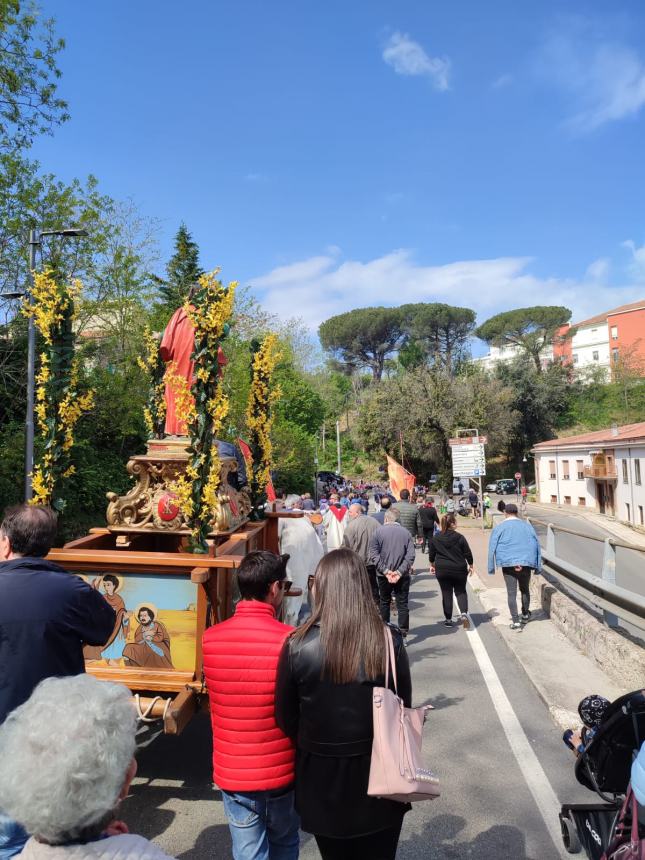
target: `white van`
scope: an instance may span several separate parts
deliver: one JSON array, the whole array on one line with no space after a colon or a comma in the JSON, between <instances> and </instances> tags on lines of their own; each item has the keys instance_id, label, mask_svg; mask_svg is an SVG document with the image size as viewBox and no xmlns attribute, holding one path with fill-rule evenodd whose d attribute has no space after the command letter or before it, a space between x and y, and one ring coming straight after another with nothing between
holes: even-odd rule
<instances>
[{"instance_id":1,"label":"white van","mask_svg":"<svg viewBox=\"0 0 645 860\"><path fill-rule=\"evenodd\" d=\"M460 493L459 485L461 484L462 486L461 494L467 494L469 490L470 486L470 479L467 477L453 477L452 494L455 495L459 495Z\"/></svg>"}]
</instances>

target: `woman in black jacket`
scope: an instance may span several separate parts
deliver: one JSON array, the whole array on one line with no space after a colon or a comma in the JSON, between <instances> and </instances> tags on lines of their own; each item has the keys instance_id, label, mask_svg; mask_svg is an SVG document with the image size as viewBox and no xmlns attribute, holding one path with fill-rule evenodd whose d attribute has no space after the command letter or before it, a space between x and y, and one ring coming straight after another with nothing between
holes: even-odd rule
<instances>
[{"instance_id":1,"label":"woman in black jacket","mask_svg":"<svg viewBox=\"0 0 645 860\"><path fill-rule=\"evenodd\" d=\"M454 514L448 514L441 517L441 531L433 536L430 544L429 557L431 564L431 572L435 573L441 589L443 609L445 617L444 626L451 627L455 624L452 620L453 606L453 591L460 611L459 619L465 628L469 628L468 609L468 599L466 589L467 578L473 571L473 556L465 537L456 531L456 519Z\"/></svg>"},{"instance_id":2,"label":"woman in black jacket","mask_svg":"<svg viewBox=\"0 0 645 860\"><path fill-rule=\"evenodd\" d=\"M314 581L315 610L309 620L294 632L284 645L278 666L275 708L277 725L295 741L297 747L295 793L302 830L314 834L323 860L342 858L394 859L404 815L410 808L409 804L367 796L373 734L372 687L384 685L385 640L384 625L373 601L367 571L361 557L344 547L328 553L318 564ZM406 651L398 628L391 628L394 641L399 694L408 708L411 703L411 680Z\"/></svg>"}]
</instances>

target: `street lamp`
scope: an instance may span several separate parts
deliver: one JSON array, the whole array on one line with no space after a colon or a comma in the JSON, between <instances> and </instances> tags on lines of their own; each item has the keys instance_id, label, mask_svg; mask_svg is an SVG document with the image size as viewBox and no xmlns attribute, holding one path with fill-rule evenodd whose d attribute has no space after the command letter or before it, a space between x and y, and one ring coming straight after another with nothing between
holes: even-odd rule
<instances>
[{"instance_id":1,"label":"street lamp","mask_svg":"<svg viewBox=\"0 0 645 860\"><path fill-rule=\"evenodd\" d=\"M27 390L27 398L25 432L25 460L24 479L25 501L29 501L33 497L32 482L32 476L34 457L34 410L35 388L35 349L36 343L34 318L30 316L28 322ZM66 238L80 238L88 236L87 230L75 228L65 228L58 230L39 230L31 229L29 236L29 257L30 271L32 279L36 269L36 249L41 243L42 237L55 236ZM29 292L27 288L24 293L12 292L1 294L5 298L13 299L26 297Z\"/></svg>"}]
</instances>

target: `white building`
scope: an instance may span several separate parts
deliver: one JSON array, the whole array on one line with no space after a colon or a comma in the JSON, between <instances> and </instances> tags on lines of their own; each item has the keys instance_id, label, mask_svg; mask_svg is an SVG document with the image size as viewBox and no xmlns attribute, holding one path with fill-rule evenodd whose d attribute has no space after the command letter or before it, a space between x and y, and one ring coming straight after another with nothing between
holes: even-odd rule
<instances>
[{"instance_id":1,"label":"white building","mask_svg":"<svg viewBox=\"0 0 645 860\"><path fill-rule=\"evenodd\" d=\"M636 356L645 364L645 300L618 307L577 323L563 325L551 344L542 351L541 358L544 365L555 359L569 365L582 373L593 368L601 368L608 378L611 366L621 357ZM514 345L501 347L491 347L488 354L474 361L490 371L500 362L510 361L521 353Z\"/></svg>"},{"instance_id":2,"label":"white building","mask_svg":"<svg viewBox=\"0 0 645 860\"><path fill-rule=\"evenodd\" d=\"M607 514L637 526L645 526L645 421L640 423L551 440L537 444L532 450L535 457L538 502L590 508L600 513Z\"/></svg>"}]
</instances>

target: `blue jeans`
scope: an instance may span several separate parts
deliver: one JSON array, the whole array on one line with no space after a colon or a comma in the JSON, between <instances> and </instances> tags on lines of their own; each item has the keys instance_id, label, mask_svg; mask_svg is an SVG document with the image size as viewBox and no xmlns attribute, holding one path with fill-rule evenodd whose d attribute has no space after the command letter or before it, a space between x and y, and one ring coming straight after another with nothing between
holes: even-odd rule
<instances>
[{"instance_id":1,"label":"blue jeans","mask_svg":"<svg viewBox=\"0 0 645 860\"><path fill-rule=\"evenodd\" d=\"M19 854L22 850L29 837L23 827L19 824L0 812L0 860L7 860Z\"/></svg>"},{"instance_id":2,"label":"blue jeans","mask_svg":"<svg viewBox=\"0 0 645 860\"><path fill-rule=\"evenodd\" d=\"M299 852L299 817L295 810L293 789L275 789L277 790L246 792L242 793L221 791L232 840L234 860L297 860Z\"/></svg>"}]
</instances>

